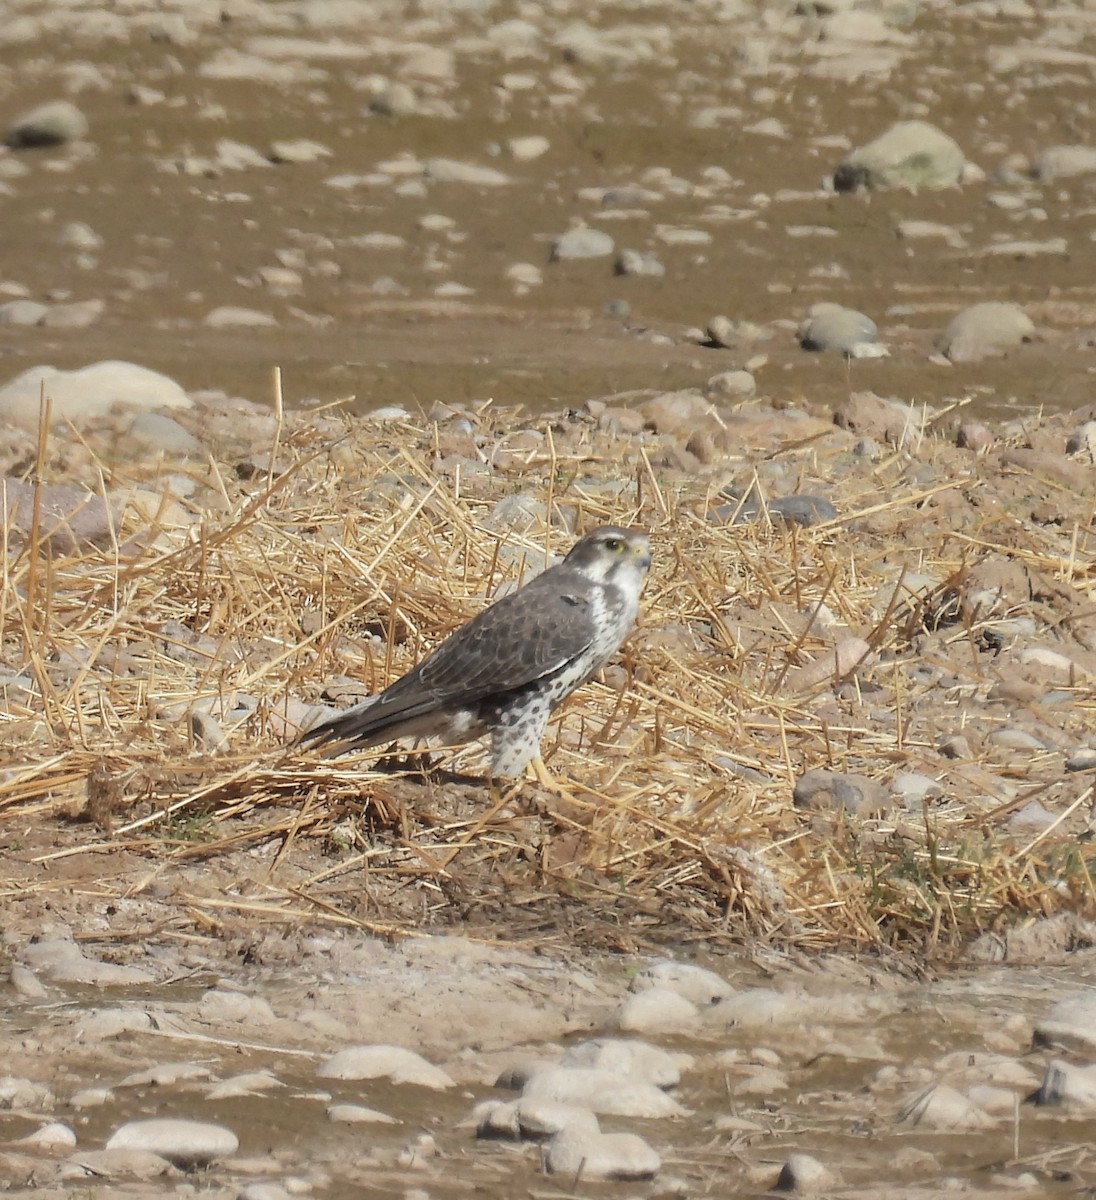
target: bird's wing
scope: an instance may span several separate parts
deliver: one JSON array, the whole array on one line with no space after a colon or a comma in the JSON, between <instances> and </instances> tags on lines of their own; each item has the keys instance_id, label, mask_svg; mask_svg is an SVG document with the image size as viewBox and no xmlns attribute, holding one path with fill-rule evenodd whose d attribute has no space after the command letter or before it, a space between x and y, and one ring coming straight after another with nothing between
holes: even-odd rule
<instances>
[{"instance_id":1,"label":"bird's wing","mask_svg":"<svg viewBox=\"0 0 1096 1200\"><path fill-rule=\"evenodd\" d=\"M521 589L501 599L450 635L423 661L365 706L360 706L313 728L304 735L304 741L369 740L395 725L435 711L475 704L493 694L511 691L558 671L589 648L595 637L589 581L579 573L561 566L543 573Z\"/></svg>"}]
</instances>

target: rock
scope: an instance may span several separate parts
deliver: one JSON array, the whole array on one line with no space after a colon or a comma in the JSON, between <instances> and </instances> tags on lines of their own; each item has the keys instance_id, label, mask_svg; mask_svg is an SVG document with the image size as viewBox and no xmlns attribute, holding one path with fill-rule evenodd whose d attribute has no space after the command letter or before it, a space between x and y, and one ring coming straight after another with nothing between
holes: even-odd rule
<instances>
[{"instance_id":1,"label":"rock","mask_svg":"<svg viewBox=\"0 0 1096 1200\"><path fill-rule=\"evenodd\" d=\"M683 963L665 959L653 963L639 971L633 978L630 988L633 992L641 992L654 988L670 990L699 1006L706 1006L735 993L734 988L715 972L691 963Z\"/></svg>"},{"instance_id":2,"label":"rock","mask_svg":"<svg viewBox=\"0 0 1096 1200\"><path fill-rule=\"evenodd\" d=\"M170 1062L160 1064L131 1074L123 1078L116 1086L142 1088L148 1086L162 1088L185 1082L208 1079L211 1074L210 1068L203 1064L191 1062Z\"/></svg>"},{"instance_id":3,"label":"rock","mask_svg":"<svg viewBox=\"0 0 1096 1200\"><path fill-rule=\"evenodd\" d=\"M42 484L38 490L39 516L39 534L42 544L58 555L77 553L88 546L103 547L111 545L116 533L116 520L110 508L99 495L73 485L61 484ZM0 479L0 509L7 517L9 534L16 540L24 540L30 536L33 523L35 489L33 485L16 479Z\"/></svg>"},{"instance_id":4,"label":"rock","mask_svg":"<svg viewBox=\"0 0 1096 1200\"><path fill-rule=\"evenodd\" d=\"M965 158L957 143L936 127L923 121L898 122L873 141L855 151L845 159L834 174L833 185L838 192L854 191L861 187L872 189L901 186L910 187L941 187L959 183L964 173Z\"/></svg>"},{"instance_id":5,"label":"rock","mask_svg":"<svg viewBox=\"0 0 1096 1200\"><path fill-rule=\"evenodd\" d=\"M1042 1106L1062 1106L1079 1113L1096 1114L1096 1065L1082 1066L1060 1060L1055 1060L1047 1064L1043 1080L1032 1098L1035 1104Z\"/></svg>"},{"instance_id":6,"label":"rock","mask_svg":"<svg viewBox=\"0 0 1096 1200\"><path fill-rule=\"evenodd\" d=\"M1010 302L989 301L973 305L956 315L949 324L938 342L939 349L954 362L968 363L1003 354L1009 349L1030 340L1035 332L1034 324L1018 305Z\"/></svg>"},{"instance_id":7,"label":"rock","mask_svg":"<svg viewBox=\"0 0 1096 1200\"><path fill-rule=\"evenodd\" d=\"M542 156L549 151L551 144L547 138L541 135L528 135L508 139L506 143L506 150L510 157L521 162L532 161Z\"/></svg>"},{"instance_id":8,"label":"rock","mask_svg":"<svg viewBox=\"0 0 1096 1200\"><path fill-rule=\"evenodd\" d=\"M928 776L914 772L900 772L893 777L890 786L890 792L908 807L918 807L927 800L937 798L944 794L939 782Z\"/></svg>"},{"instance_id":9,"label":"rock","mask_svg":"<svg viewBox=\"0 0 1096 1200\"><path fill-rule=\"evenodd\" d=\"M657 434L686 435L712 419L713 405L699 393L688 391L677 391L660 394L644 402L640 409L648 428Z\"/></svg>"},{"instance_id":10,"label":"rock","mask_svg":"<svg viewBox=\"0 0 1096 1200\"><path fill-rule=\"evenodd\" d=\"M400 1046L381 1044L371 1044L346 1048L325 1061L317 1071L318 1077L349 1080L385 1078L396 1084L413 1084L434 1089L443 1089L456 1086L450 1076L415 1052Z\"/></svg>"},{"instance_id":11,"label":"rock","mask_svg":"<svg viewBox=\"0 0 1096 1200\"><path fill-rule=\"evenodd\" d=\"M0 304L0 325L10 325L31 327L41 325L50 310L49 306L38 302L26 299L16 299Z\"/></svg>"},{"instance_id":12,"label":"rock","mask_svg":"<svg viewBox=\"0 0 1096 1200\"><path fill-rule=\"evenodd\" d=\"M594 1068L640 1079L661 1088L671 1088L680 1082L680 1068L674 1056L659 1047L642 1041L610 1038L599 1038L570 1046L559 1064L563 1068Z\"/></svg>"},{"instance_id":13,"label":"rock","mask_svg":"<svg viewBox=\"0 0 1096 1200\"><path fill-rule=\"evenodd\" d=\"M554 241L551 252L551 261L561 261L601 257L613 254L614 242L612 237L602 231L583 226L572 229L559 237Z\"/></svg>"},{"instance_id":14,"label":"rock","mask_svg":"<svg viewBox=\"0 0 1096 1200\"><path fill-rule=\"evenodd\" d=\"M55 937L43 939L25 946L20 953L21 960L40 975L45 974L52 982L109 986L126 986L152 983L156 976L140 968L98 961L88 957L76 943L66 938Z\"/></svg>"},{"instance_id":15,"label":"rock","mask_svg":"<svg viewBox=\"0 0 1096 1200\"><path fill-rule=\"evenodd\" d=\"M796 806L818 810L844 809L859 816L865 816L888 811L893 805L880 783L858 774L832 772L818 767L799 777L793 789L793 801Z\"/></svg>"},{"instance_id":16,"label":"rock","mask_svg":"<svg viewBox=\"0 0 1096 1200\"><path fill-rule=\"evenodd\" d=\"M1041 152L1034 159L1032 165L1032 173L1036 179L1045 182L1096 172L1096 147L1080 145L1059 145Z\"/></svg>"},{"instance_id":17,"label":"rock","mask_svg":"<svg viewBox=\"0 0 1096 1200\"><path fill-rule=\"evenodd\" d=\"M595 1133L569 1125L552 1138L544 1162L549 1173L568 1176L573 1180L636 1180L653 1178L661 1168L661 1158L639 1135L628 1133Z\"/></svg>"},{"instance_id":18,"label":"rock","mask_svg":"<svg viewBox=\"0 0 1096 1200\"><path fill-rule=\"evenodd\" d=\"M659 987L653 987L627 997L609 1018L608 1025L622 1032L647 1034L658 1033L680 1034L689 1031L695 1026L698 1012L694 1004L676 991Z\"/></svg>"},{"instance_id":19,"label":"rock","mask_svg":"<svg viewBox=\"0 0 1096 1200\"><path fill-rule=\"evenodd\" d=\"M42 1126L34 1132L18 1140L17 1144L36 1146L48 1151L54 1151L74 1147L77 1143L76 1135L70 1127L59 1122L52 1122Z\"/></svg>"},{"instance_id":20,"label":"rock","mask_svg":"<svg viewBox=\"0 0 1096 1200\"><path fill-rule=\"evenodd\" d=\"M445 158L432 158L425 163L424 174L427 179L443 183L460 183L483 187L505 186L511 183L510 177L504 173L495 169Z\"/></svg>"},{"instance_id":21,"label":"rock","mask_svg":"<svg viewBox=\"0 0 1096 1200\"><path fill-rule=\"evenodd\" d=\"M748 370L733 370L718 374L708 379L705 385L705 395L714 399L719 398L740 399L755 395L757 384L754 375Z\"/></svg>"},{"instance_id":22,"label":"rock","mask_svg":"<svg viewBox=\"0 0 1096 1200\"><path fill-rule=\"evenodd\" d=\"M389 117L406 117L414 114L420 109L420 101L417 93L411 86L401 81L393 81L385 87L372 98L369 104L370 111L376 114Z\"/></svg>"},{"instance_id":23,"label":"rock","mask_svg":"<svg viewBox=\"0 0 1096 1200\"><path fill-rule=\"evenodd\" d=\"M651 1084L612 1072L589 1068L552 1067L535 1073L523 1087L522 1100L550 1101L587 1107L594 1113L646 1118L650 1119L684 1115L686 1110L659 1088Z\"/></svg>"},{"instance_id":24,"label":"rock","mask_svg":"<svg viewBox=\"0 0 1096 1200\"><path fill-rule=\"evenodd\" d=\"M597 1116L587 1108L582 1106L530 1099L519 1100L516 1105L518 1129L521 1136L537 1140L543 1140L554 1136L563 1130L570 1128L592 1133L600 1132Z\"/></svg>"},{"instance_id":25,"label":"rock","mask_svg":"<svg viewBox=\"0 0 1096 1200\"><path fill-rule=\"evenodd\" d=\"M833 1187L836 1181L834 1173L817 1159L806 1153L798 1152L790 1155L783 1165L773 1190L779 1192L794 1192L800 1194L812 1194Z\"/></svg>"},{"instance_id":26,"label":"rock","mask_svg":"<svg viewBox=\"0 0 1096 1200\"><path fill-rule=\"evenodd\" d=\"M203 324L213 329L240 327L260 328L267 327L277 327L278 320L270 313L242 306L225 305L217 307L207 313L203 319Z\"/></svg>"},{"instance_id":27,"label":"rock","mask_svg":"<svg viewBox=\"0 0 1096 1200\"><path fill-rule=\"evenodd\" d=\"M901 446L919 436L925 414L915 406L894 400L882 398L870 392L853 392L835 406L833 416L834 423L854 434Z\"/></svg>"},{"instance_id":28,"label":"rock","mask_svg":"<svg viewBox=\"0 0 1096 1200\"><path fill-rule=\"evenodd\" d=\"M330 1105L326 1110L326 1114L329 1120L336 1123L361 1124L395 1124L399 1123L396 1119L389 1115L374 1109L360 1105L344 1103Z\"/></svg>"},{"instance_id":29,"label":"rock","mask_svg":"<svg viewBox=\"0 0 1096 1200\"><path fill-rule=\"evenodd\" d=\"M832 304L818 304L813 307L811 314L800 330L800 343L803 348L810 351L836 350L850 355L858 344L876 342L878 333L876 324L866 315L855 310Z\"/></svg>"},{"instance_id":30,"label":"rock","mask_svg":"<svg viewBox=\"0 0 1096 1200\"><path fill-rule=\"evenodd\" d=\"M71 371L63 371L46 365L29 368L0 388L0 421L6 421L36 431L39 423L40 395L43 385L52 402L52 418L54 423L70 422L79 427L117 407L145 411L163 408L189 408L193 404L183 389L167 376L129 362L104 361Z\"/></svg>"},{"instance_id":31,"label":"rock","mask_svg":"<svg viewBox=\"0 0 1096 1200\"><path fill-rule=\"evenodd\" d=\"M205 449L199 439L172 418L162 413L154 412L141 412L136 415L126 431L126 437L128 441L146 449L162 453L171 457L183 459L204 456Z\"/></svg>"},{"instance_id":32,"label":"rock","mask_svg":"<svg viewBox=\"0 0 1096 1200\"><path fill-rule=\"evenodd\" d=\"M1070 434L1066 444L1067 453L1080 455L1088 462L1096 462L1096 420L1089 420L1082 424Z\"/></svg>"},{"instance_id":33,"label":"rock","mask_svg":"<svg viewBox=\"0 0 1096 1200\"><path fill-rule=\"evenodd\" d=\"M835 683L856 675L863 668L874 662L877 656L867 641L861 638L849 636L842 639L830 650L822 654L811 663L790 673L789 685L796 690L813 689L824 683Z\"/></svg>"},{"instance_id":34,"label":"rock","mask_svg":"<svg viewBox=\"0 0 1096 1200\"><path fill-rule=\"evenodd\" d=\"M995 444L996 438L990 429L983 422L968 420L961 423L958 428L956 438L956 443L958 447L971 450L979 454L984 453Z\"/></svg>"},{"instance_id":35,"label":"rock","mask_svg":"<svg viewBox=\"0 0 1096 1200\"><path fill-rule=\"evenodd\" d=\"M1089 992L1081 992L1056 1002L1046 1016L1035 1023L1032 1040L1036 1046L1059 1048L1090 1056L1096 1056L1096 994Z\"/></svg>"},{"instance_id":36,"label":"rock","mask_svg":"<svg viewBox=\"0 0 1096 1200\"><path fill-rule=\"evenodd\" d=\"M614 264L614 273L621 276L662 277L666 274L665 265L652 253L626 249L620 253Z\"/></svg>"},{"instance_id":37,"label":"rock","mask_svg":"<svg viewBox=\"0 0 1096 1200\"><path fill-rule=\"evenodd\" d=\"M6 144L13 148L38 148L58 145L85 137L89 129L88 121L82 112L69 101L59 100L43 104L23 114L11 126L6 136Z\"/></svg>"},{"instance_id":38,"label":"rock","mask_svg":"<svg viewBox=\"0 0 1096 1200\"><path fill-rule=\"evenodd\" d=\"M966 1096L946 1084L934 1084L915 1095L901 1110L898 1117L901 1122L941 1130L973 1130L989 1128L994 1123L991 1117L976 1105Z\"/></svg>"},{"instance_id":39,"label":"rock","mask_svg":"<svg viewBox=\"0 0 1096 1200\"><path fill-rule=\"evenodd\" d=\"M120 1127L106 1143L106 1150L134 1150L154 1153L180 1167L191 1168L201 1167L235 1154L239 1145L237 1136L226 1126L184 1119L163 1118L131 1122Z\"/></svg>"}]
</instances>

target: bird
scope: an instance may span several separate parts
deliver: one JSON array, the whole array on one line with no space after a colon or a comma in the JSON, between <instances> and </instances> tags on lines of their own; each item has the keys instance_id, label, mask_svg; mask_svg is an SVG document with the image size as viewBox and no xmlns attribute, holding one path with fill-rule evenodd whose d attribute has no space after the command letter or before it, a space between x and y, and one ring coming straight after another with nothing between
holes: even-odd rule
<instances>
[{"instance_id":1,"label":"bird","mask_svg":"<svg viewBox=\"0 0 1096 1200\"><path fill-rule=\"evenodd\" d=\"M325 758L403 738L436 738L448 746L490 736L490 779L519 779L531 763L544 781L539 745L553 709L590 678L615 654L634 625L651 559L649 536L639 529L606 524L581 536L561 561L503 597L454 631L418 664L378 694L303 731L299 743L325 748Z\"/></svg>"}]
</instances>

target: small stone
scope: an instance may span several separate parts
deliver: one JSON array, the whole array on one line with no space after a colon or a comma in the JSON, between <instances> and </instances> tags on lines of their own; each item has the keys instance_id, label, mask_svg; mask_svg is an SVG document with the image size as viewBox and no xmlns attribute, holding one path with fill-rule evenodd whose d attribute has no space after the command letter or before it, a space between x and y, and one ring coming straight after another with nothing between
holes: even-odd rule
<instances>
[{"instance_id":1,"label":"small stone","mask_svg":"<svg viewBox=\"0 0 1096 1200\"><path fill-rule=\"evenodd\" d=\"M956 443L958 447L971 450L979 454L984 453L995 444L996 439L992 431L983 422L969 420L961 423L957 431Z\"/></svg>"},{"instance_id":2,"label":"small stone","mask_svg":"<svg viewBox=\"0 0 1096 1200\"><path fill-rule=\"evenodd\" d=\"M131 1122L119 1128L106 1143L106 1150L136 1150L154 1153L181 1167L190 1168L205 1166L212 1162L235 1154L239 1145L237 1136L225 1126L183 1119L164 1118Z\"/></svg>"},{"instance_id":3,"label":"small stone","mask_svg":"<svg viewBox=\"0 0 1096 1200\"><path fill-rule=\"evenodd\" d=\"M1096 147L1081 145L1062 145L1048 148L1037 155L1032 164L1032 173L1036 179L1045 182L1096 172Z\"/></svg>"},{"instance_id":4,"label":"small stone","mask_svg":"<svg viewBox=\"0 0 1096 1200\"><path fill-rule=\"evenodd\" d=\"M240 306L225 305L217 307L207 313L203 320L203 324L210 328L218 329L223 328L246 327L251 328L276 327L279 322L271 313Z\"/></svg>"},{"instance_id":5,"label":"small stone","mask_svg":"<svg viewBox=\"0 0 1096 1200\"><path fill-rule=\"evenodd\" d=\"M1043 1079L1033 1098L1038 1106L1062 1106L1074 1111L1089 1114L1096 1113L1096 1065L1079 1065L1056 1059L1047 1065Z\"/></svg>"},{"instance_id":6,"label":"small stone","mask_svg":"<svg viewBox=\"0 0 1096 1200\"><path fill-rule=\"evenodd\" d=\"M48 305L26 299L16 299L0 304L0 324L31 327L41 325L50 310Z\"/></svg>"},{"instance_id":7,"label":"small stone","mask_svg":"<svg viewBox=\"0 0 1096 1200\"><path fill-rule=\"evenodd\" d=\"M419 110L420 104L418 95L410 85L400 81L396 81L391 83L374 96L369 104L370 111L376 114L389 117L405 117L413 115Z\"/></svg>"},{"instance_id":8,"label":"small stone","mask_svg":"<svg viewBox=\"0 0 1096 1200\"><path fill-rule=\"evenodd\" d=\"M74 1147L77 1143L76 1135L70 1127L59 1122L52 1122L42 1126L34 1132L18 1140L16 1144L35 1146L47 1150L56 1150Z\"/></svg>"},{"instance_id":9,"label":"small stone","mask_svg":"<svg viewBox=\"0 0 1096 1200\"><path fill-rule=\"evenodd\" d=\"M756 393L757 383L753 374L746 370L731 370L712 376L705 385L705 393L708 397L733 399L748 398Z\"/></svg>"},{"instance_id":10,"label":"small stone","mask_svg":"<svg viewBox=\"0 0 1096 1200\"><path fill-rule=\"evenodd\" d=\"M938 782L930 777L916 772L902 772L895 775L890 784L890 792L902 801L907 807L918 806L926 801L943 796L943 790Z\"/></svg>"},{"instance_id":11,"label":"small stone","mask_svg":"<svg viewBox=\"0 0 1096 1200\"><path fill-rule=\"evenodd\" d=\"M546 137L539 135L529 135L507 139L506 148L508 155L517 161L532 161L544 155L550 148L550 142Z\"/></svg>"},{"instance_id":12,"label":"small stone","mask_svg":"<svg viewBox=\"0 0 1096 1200\"><path fill-rule=\"evenodd\" d=\"M1033 1041L1036 1046L1064 1049L1091 1057L1096 1056L1096 994L1089 992L1080 992L1057 1001L1045 1017L1036 1022L1033 1031Z\"/></svg>"},{"instance_id":13,"label":"small stone","mask_svg":"<svg viewBox=\"0 0 1096 1200\"><path fill-rule=\"evenodd\" d=\"M613 254L614 242L612 237L602 231L583 226L572 229L555 240L552 247L551 256L552 261L563 261L601 257Z\"/></svg>"},{"instance_id":14,"label":"small stone","mask_svg":"<svg viewBox=\"0 0 1096 1200\"><path fill-rule=\"evenodd\" d=\"M427 179L444 183L461 183L484 187L494 187L508 185L511 181L510 177L504 173L495 169L444 158L433 158L425 164L424 172Z\"/></svg>"},{"instance_id":15,"label":"small stone","mask_svg":"<svg viewBox=\"0 0 1096 1200\"><path fill-rule=\"evenodd\" d=\"M371 1108L360 1105L346 1103L330 1105L325 1112L329 1120L336 1123L363 1124L395 1124L399 1123L396 1119L387 1114Z\"/></svg>"}]
</instances>

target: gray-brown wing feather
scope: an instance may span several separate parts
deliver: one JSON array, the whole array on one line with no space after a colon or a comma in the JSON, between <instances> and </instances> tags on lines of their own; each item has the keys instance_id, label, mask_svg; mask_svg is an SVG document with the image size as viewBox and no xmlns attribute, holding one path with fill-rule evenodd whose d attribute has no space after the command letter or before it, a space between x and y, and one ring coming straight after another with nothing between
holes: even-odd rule
<instances>
[{"instance_id":1,"label":"gray-brown wing feather","mask_svg":"<svg viewBox=\"0 0 1096 1200\"><path fill-rule=\"evenodd\" d=\"M332 718L305 733L303 741L371 740L393 726L435 712L475 705L493 696L520 688L557 672L589 649L595 637L589 582L581 573L562 565L543 573L523 588L496 603L456 631L420 663L362 709Z\"/></svg>"}]
</instances>

